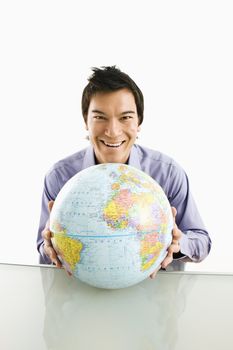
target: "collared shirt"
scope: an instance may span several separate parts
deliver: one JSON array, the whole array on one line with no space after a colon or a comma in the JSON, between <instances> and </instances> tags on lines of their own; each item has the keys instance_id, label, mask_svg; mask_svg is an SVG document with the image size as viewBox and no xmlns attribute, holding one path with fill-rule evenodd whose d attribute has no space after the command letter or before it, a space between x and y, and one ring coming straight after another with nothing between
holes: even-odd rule
<instances>
[{"instance_id":1,"label":"collared shirt","mask_svg":"<svg viewBox=\"0 0 233 350\"><path fill-rule=\"evenodd\" d=\"M180 243L181 258L174 260L169 269L182 270L186 261L201 262L208 254L211 247L211 240L201 218L194 200L190 191L188 178L181 166L168 156L160 152L135 144L132 148L127 164L143 171L152 177L163 189L171 205L177 209L176 224L182 232ZM43 240L41 233L44 228L49 216L48 207L48 202L55 199L57 195L65 183L73 176L82 170L96 164L93 147L90 146L68 157L57 162L48 172L45 177L40 221L37 240L37 248L40 255L40 263L45 264L51 264L50 259L45 255L43 247Z\"/></svg>"}]
</instances>

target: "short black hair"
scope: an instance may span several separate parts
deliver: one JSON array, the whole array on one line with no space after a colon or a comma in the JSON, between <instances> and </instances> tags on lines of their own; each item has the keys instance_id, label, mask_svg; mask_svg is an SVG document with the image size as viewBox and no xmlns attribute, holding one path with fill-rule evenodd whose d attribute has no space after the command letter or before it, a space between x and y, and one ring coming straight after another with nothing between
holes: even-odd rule
<instances>
[{"instance_id":1,"label":"short black hair","mask_svg":"<svg viewBox=\"0 0 233 350\"><path fill-rule=\"evenodd\" d=\"M92 69L93 73L88 79L89 82L83 91L82 98L82 112L85 122L87 122L87 115L90 102L92 96L99 92L110 92L119 90L125 88L129 89L133 93L137 109L137 113L139 118L139 125L143 122L144 104L144 98L142 92L133 80L127 74L123 72L115 66L103 66L100 68L93 67Z\"/></svg>"}]
</instances>

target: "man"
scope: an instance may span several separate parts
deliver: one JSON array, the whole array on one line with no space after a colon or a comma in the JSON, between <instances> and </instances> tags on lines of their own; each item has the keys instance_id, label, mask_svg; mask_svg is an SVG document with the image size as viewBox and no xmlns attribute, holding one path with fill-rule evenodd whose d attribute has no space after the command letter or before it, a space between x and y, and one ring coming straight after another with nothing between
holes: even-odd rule
<instances>
[{"instance_id":1,"label":"man","mask_svg":"<svg viewBox=\"0 0 233 350\"><path fill-rule=\"evenodd\" d=\"M167 196L172 208L174 219L173 239L165 259L161 264L162 268L182 269L186 261L200 262L209 254L211 242L190 192L188 179L183 169L171 158L159 152L135 144L143 119L144 104L143 99L143 94L133 80L114 66L110 67L94 68L88 83L83 92L82 101L82 112L91 145L84 149L56 163L45 177L41 216L37 242L37 246L40 256L40 263L54 264L58 267L62 266L51 243L51 233L49 229L49 212L58 193L65 183L78 172L90 166L100 163L125 163L144 171L157 181L163 189ZM154 278L157 271L150 276Z\"/></svg>"}]
</instances>

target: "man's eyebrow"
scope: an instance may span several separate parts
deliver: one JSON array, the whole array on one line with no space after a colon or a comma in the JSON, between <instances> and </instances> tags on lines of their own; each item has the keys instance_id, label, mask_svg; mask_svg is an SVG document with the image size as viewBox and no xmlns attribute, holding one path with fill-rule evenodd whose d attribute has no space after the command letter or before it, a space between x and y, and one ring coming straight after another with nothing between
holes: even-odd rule
<instances>
[{"instance_id":1,"label":"man's eyebrow","mask_svg":"<svg viewBox=\"0 0 233 350\"><path fill-rule=\"evenodd\" d=\"M125 111L121 113L122 115L131 114L135 114L135 111L127 110L129 111ZM92 112L92 113L96 113L105 115L105 113L97 109L93 109Z\"/></svg>"},{"instance_id":2,"label":"man's eyebrow","mask_svg":"<svg viewBox=\"0 0 233 350\"><path fill-rule=\"evenodd\" d=\"M95 113L101 114L105 114L105 113L97 109L93 109L92 112Z\"/></svg>"},{"instance_id":3,"label":"man's eyebrow","mask_svg":"<svg viewBox=\"0 0 233 350\"><path fill-rule=\"evenodd\" d=\"M129 111L122 112L121 114L124 114L122 115L127 114L135 114L135 111L133 111L129 110Z\"/></svg>"}]
</instances>

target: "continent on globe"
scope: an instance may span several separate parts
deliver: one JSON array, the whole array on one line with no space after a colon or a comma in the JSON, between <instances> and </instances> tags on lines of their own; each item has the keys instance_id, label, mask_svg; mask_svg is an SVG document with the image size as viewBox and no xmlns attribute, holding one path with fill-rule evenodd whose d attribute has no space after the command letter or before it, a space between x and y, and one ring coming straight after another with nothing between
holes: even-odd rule
<instances>
[{"instance_id":1,"label":"continent on globe","mask_svg":"<svg viewBox=\"0 0 233 350\"><path fill-rule=\"evenodd\" d=\"M50 217L50 229L53 234L52 242L56 251L64 266L78 279L90 285L101 288L122 288L134 285L146 279L152 272L158 268L165 257L172 239L173 219L171 208L168 200L162 188L151 177L140 170L124 164L114 163L107 163L90 167L73 176L63 187L56 198Z\"/></svg>"}]
</instances>

